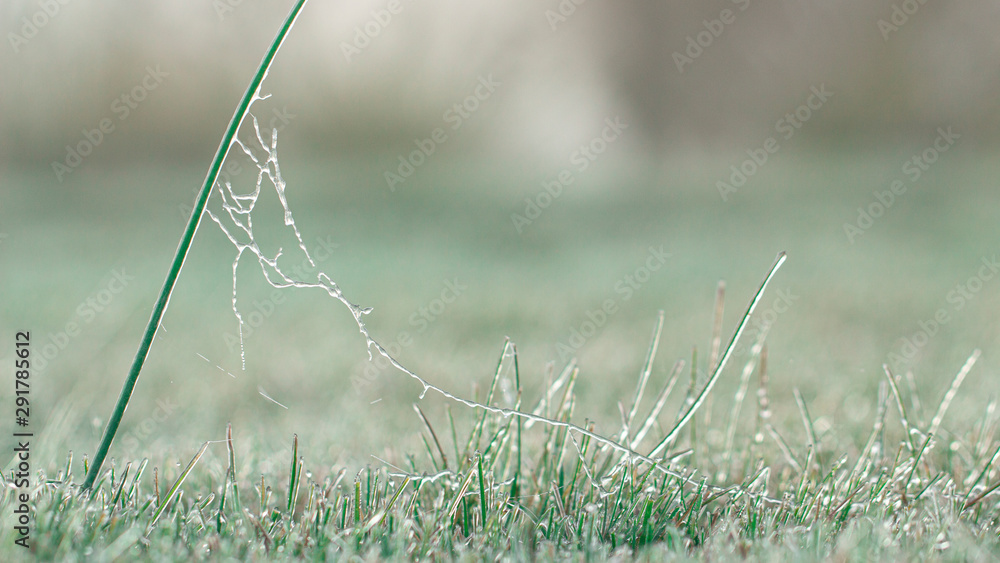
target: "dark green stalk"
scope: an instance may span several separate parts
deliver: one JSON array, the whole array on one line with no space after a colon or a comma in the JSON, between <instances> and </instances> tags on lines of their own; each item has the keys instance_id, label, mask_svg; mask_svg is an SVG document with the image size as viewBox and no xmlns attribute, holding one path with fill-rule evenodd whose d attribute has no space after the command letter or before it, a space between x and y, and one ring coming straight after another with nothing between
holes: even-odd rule
<instances>
[{"instance_id":1,"label":"dark green stalk","mask_svg":"<svg viewBox=\"0 0 1000 563\"><path fill-rule=\"evenodd\" d=\"M91 489L101 469L119 426L160 322L201 219L212 189L215 184L226 156L240 127L259 91L260 86L280 46L294 23L306 0L298 0L286 18L283 25L272 42L230 122L212 163L176 252L175 256L148 323L128 375L82 487L83 491Z\"/></svg>"}]
</instances>

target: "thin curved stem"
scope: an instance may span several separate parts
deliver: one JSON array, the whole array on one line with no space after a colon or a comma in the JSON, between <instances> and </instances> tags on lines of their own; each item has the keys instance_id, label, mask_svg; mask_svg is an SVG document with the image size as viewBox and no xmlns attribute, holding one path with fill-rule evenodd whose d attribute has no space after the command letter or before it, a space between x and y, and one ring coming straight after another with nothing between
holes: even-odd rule
<instances>
[{"instance_id":1,"label":"thin curved stem","mask_svg":"<svg viewBox=\"0 0 1000 563\"><path fill-rule=\"evenodd\" d=\"M253 102L259 98L260 87L276 54L307 0L298 0L286 18L281 28L272 42L233 116L216 152L181 239L166 279L157 300L129 372L82 487L82 491L90 490L100 472L117 431L164 313L168 305L171 294L199 225L213 186L216 182L222 166L239 129Z\"/></svg>"}]
</instances>

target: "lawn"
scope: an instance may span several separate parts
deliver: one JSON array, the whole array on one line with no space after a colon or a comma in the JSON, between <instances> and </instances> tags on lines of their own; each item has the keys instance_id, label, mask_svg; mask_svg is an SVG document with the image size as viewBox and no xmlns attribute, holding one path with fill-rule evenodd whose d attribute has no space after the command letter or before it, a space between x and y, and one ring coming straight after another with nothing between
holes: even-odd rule
<instances>
[{"instance_id":1,"label":"lawn","mask_svg":"<svg viewBox=\"0 0 1000 563\"><path fill-rule=\"evenodd\" d=\"M745 554L776 557L983 557L996 551L995 496L961 511L991 454L994 426L996 311L1000 289L987 266L995 256L996 163L985 155L955 150L911 184L902 163L923 148L919 143L891 151L857 151L835 146L806 146L782 152L726 202L715 187L736 157L681 156L654 164L607 158L518 233L511 219L553 171L438 157L394 193L380 179L392 155L322 160L292 153L281 161L298 227L317 263L355 303L375 308L366 318L371 332L407 367L441 389L504 408L532 408L572 360L578 365L571 410L549 405L549 414L614 439L633 400L659 310L665 319L640 418L681 359L684 373L639 451L658 442L709 376L717 282L725 280L724 346L777 251L788 253L728 367L677 445L670 476L637 462L624 472L596 442L541 424L521 428L515 418L483 414L434 394L396 370L369 367L364 342L347 310L318 290L270 289L256 264L245 257L237 273L239 309L255 326L244 335L245 371L231 305L233 248L213 222L203 221L106 467L111 470L91 504L73 496L65 470L72 451L72 482L81 482L85 456L92 456L179 236L204 163L139 164L79 171L72 192L32 189L52 181L33 169L13 170L4 189L3 285L19 299L6 301L5 325L31 331L36 358L49 343L61 349L32 375L35 554L48 558L144 553L150 560L222 552L236 557L358 552L376 558L510 551L516 557L607 556L622 546L651 558L662 551L697 558ZM954 375L977 347L982 350L922 461L923 433L906 438L893 394L885 394L884 362L896 373L908 424L925 431ZM273 192L263 194L256 220L263 249L285 248L286 267L312 272L296 253ZM772 321L767 337L768 418L760 418L758 365L741 393L741 373L764 321ZM909 186L852 244L844 229L899 177ZM145 541L157 500L206 441L208 448ZM404 473L433 474L446 468L454 473L416 486L412 479L392 504ZM236 486L223 501L230 455L224 438L232 422ZM517 350L517 372L508 349L494 387L493 377L507 337ZM873 449L863 450L880 412L888 410ZM23 556L5 524L3 550ZM976 495L997 478L992 468L977 482ZM11 523L13 494L6 494L3 518ZM550 498L553 486L563 491L562 506ZM811 419L805 427L795 389ZM261 476L272 497L258 498ZM144 458L142 479L131 482Z\"/></svg>"}]
</instances>

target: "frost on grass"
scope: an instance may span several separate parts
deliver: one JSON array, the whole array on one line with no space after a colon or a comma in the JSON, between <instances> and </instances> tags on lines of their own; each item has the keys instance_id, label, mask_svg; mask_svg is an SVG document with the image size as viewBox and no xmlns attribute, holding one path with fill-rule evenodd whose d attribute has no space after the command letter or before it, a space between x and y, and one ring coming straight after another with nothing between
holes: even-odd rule
<instances>
[{"instance_id":1,"label":"frost on grass","mask_svg":"<svg viewBox=\"0 0 1000 563\"><path fill-rule=\"evenodd\" d=\"M249 193L239 193L228 179L218 181L213 188L221 200L221 213L205 210L234 246L237 251L232 264L233 278L232 308L239 324L241 362L245 371L245 351L243 339L243 317L238 309L237 290L237 269L241 259L247 252L257 261L267 282L275 288L319 288L348 308L365 340L370 362L374 352L379 354L398 370L421 385L420 400L430 391L470 408L509 418L513 416L525 420L527 426L537 423L575 433L600 444L603 452L613 452L618 457L612 477L629 466L640 463L647 464L662 473L695 485L692 475L670 469L668 461L685 453L669 455L669 449L674 446L681 431L702 405L732 354L734 347L768 284L785 259L784 252L780 254L754 296L742 320L707 382L663 439L646 455L634 450L651 425L648 417L634 438L630 427L636 414L635 409L643 394L662 324L660 320L632 408L627 417L621 433L615 438L606 437L569 421L542 416L539 409L529 412L493 406L491 400L481 403L463 398L434 385L402 365L370 334L364 322L364 316L373 311L349 301L335 281L318 269L298 230L286 197L286 183L282 177L277 154L277 130L273 129L268 140L262 132L257 118L250 113L253 129L252 141L248 144L236 137L233 143L257 169L256 182ZM261 249L254 231L253 212L264 187L275 190L284 212L284 223L291 231L315 274L307 279L296 279L278 265L282 253L280 248L271 255ZM501 359L517 355L513 346L508 340ZM595 478L588 476L603 494L613 494ZM721 492L729 489L708 486L709 490ZM761 351L759 342L754 351L755 356ZM742 489L742 493L753 494L750 490ZM254 101L267 98L257 96Z\"/></svg>"}]
</instances>

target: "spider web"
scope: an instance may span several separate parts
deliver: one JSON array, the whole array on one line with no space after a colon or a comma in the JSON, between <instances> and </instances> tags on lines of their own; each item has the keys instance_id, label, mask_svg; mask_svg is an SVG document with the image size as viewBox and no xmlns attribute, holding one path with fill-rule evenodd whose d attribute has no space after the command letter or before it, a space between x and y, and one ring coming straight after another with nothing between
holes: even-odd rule
<instances>
[{"instance_id":1,"label":"spider web","mask_svg":"<svg viewBox=\"0 0 1000 563\"><path fill-rule=\"evenodd\" d=\"M364 322L364 316L372 312L372 308L363 308L347 299L338 285L324 271L319 271L301 236L286 198L286 186L278 163L277 142L278 128L272 128L269 142L262 134L257 116L250 112L254 135L252 147L235 137L233 142L258 169L254 188L248 193L237 193L229 179L220 180L212 187L221 199L222 210L218 215L206 207L205 211L235 247L236 253L232 264L233 276L232 309L239 323L241 361L244 372L246 364L243 330L244 321L237 305L237 271L240 260L247 251L255 257L267 282L275 288L318 288L345 305L354 317L360 332L365 338L369 361L373 359L373 349L398 370L421 385L420 400L431 390L447 399L474 409L508 417L515 416L523 419L529 424L539 423L568 430L587 437L618 454L617 470L634 463L646 463L662 473L696 486L700 484L690 476L666 466L661 451L673 443L669 435L649 454L638 453L628 440L614 440L567 421L550 419L540 415L540 411L528 412L494 406L463 398L431 383L404 366L371 336ZM295 279L282 270L277 261L283 254L280 247L272 256L262 250L255 235L252 215L263 189L265 178L275 190L284 212L284 225L291 228L297 242L315 274L306 279ZM759 288L716 369L714 378L720 373L771 278L785 259L782 252ZM713 378L686 413L683 422L678 422L671 433L673 437L698 408L715 382ZM771 502L780 502L742 487L734 487L744 493ZM504 347L503 358L515 353L509 339ZM708 489L718 493L735 489L709 485ZM614 493L599 486L602 497ZM251 103L271 97L256 95ZM263 396L282 406L260 390ZM222 217L228 217L229 225ZM408 475L415 478L425 477Z\"/></svg>"},{"instance_id":2,"label":"spider web","mask_svg":"<svg viewBox=\"0 0 1000 563\"><path fill-rule=\"evenodd\" d=\"M367 343L370 361L372 359L371 346L376 343L370 335L362 317L371 312L372 308L362 308L347 299L340 288L326 273L318 270L295 222L286 197L286 183L281 174L277 150L277 128L272 129L269 141L262 135L257 117L251 113L255 145L249 146L238 138L234 138L233 145L237 146L257 169L256 186L248 193L241 193L233 188L232 182L228 178L218 180L213 188L213 193L218 193L221 200L222 211L218 215L206 207L205 211L235 247L236 254L232 263L233 278L232 291L232 309L238 321L242 370L246 370L246 360L243 329L245 323L237 305L237 270L241 259L246 252L255 257L267 282L275 288L319 288L345 305L350 311ZM253 213L266 181L275 190L283 210L285 226L291 228L298 245L310 265L308 279L295 279L279 267L278 262L283 253L281 247L271 256L262 250L254 233ZM264 100L270 96L263 96L254 100Z\"/></svg>"}]
</instances>

